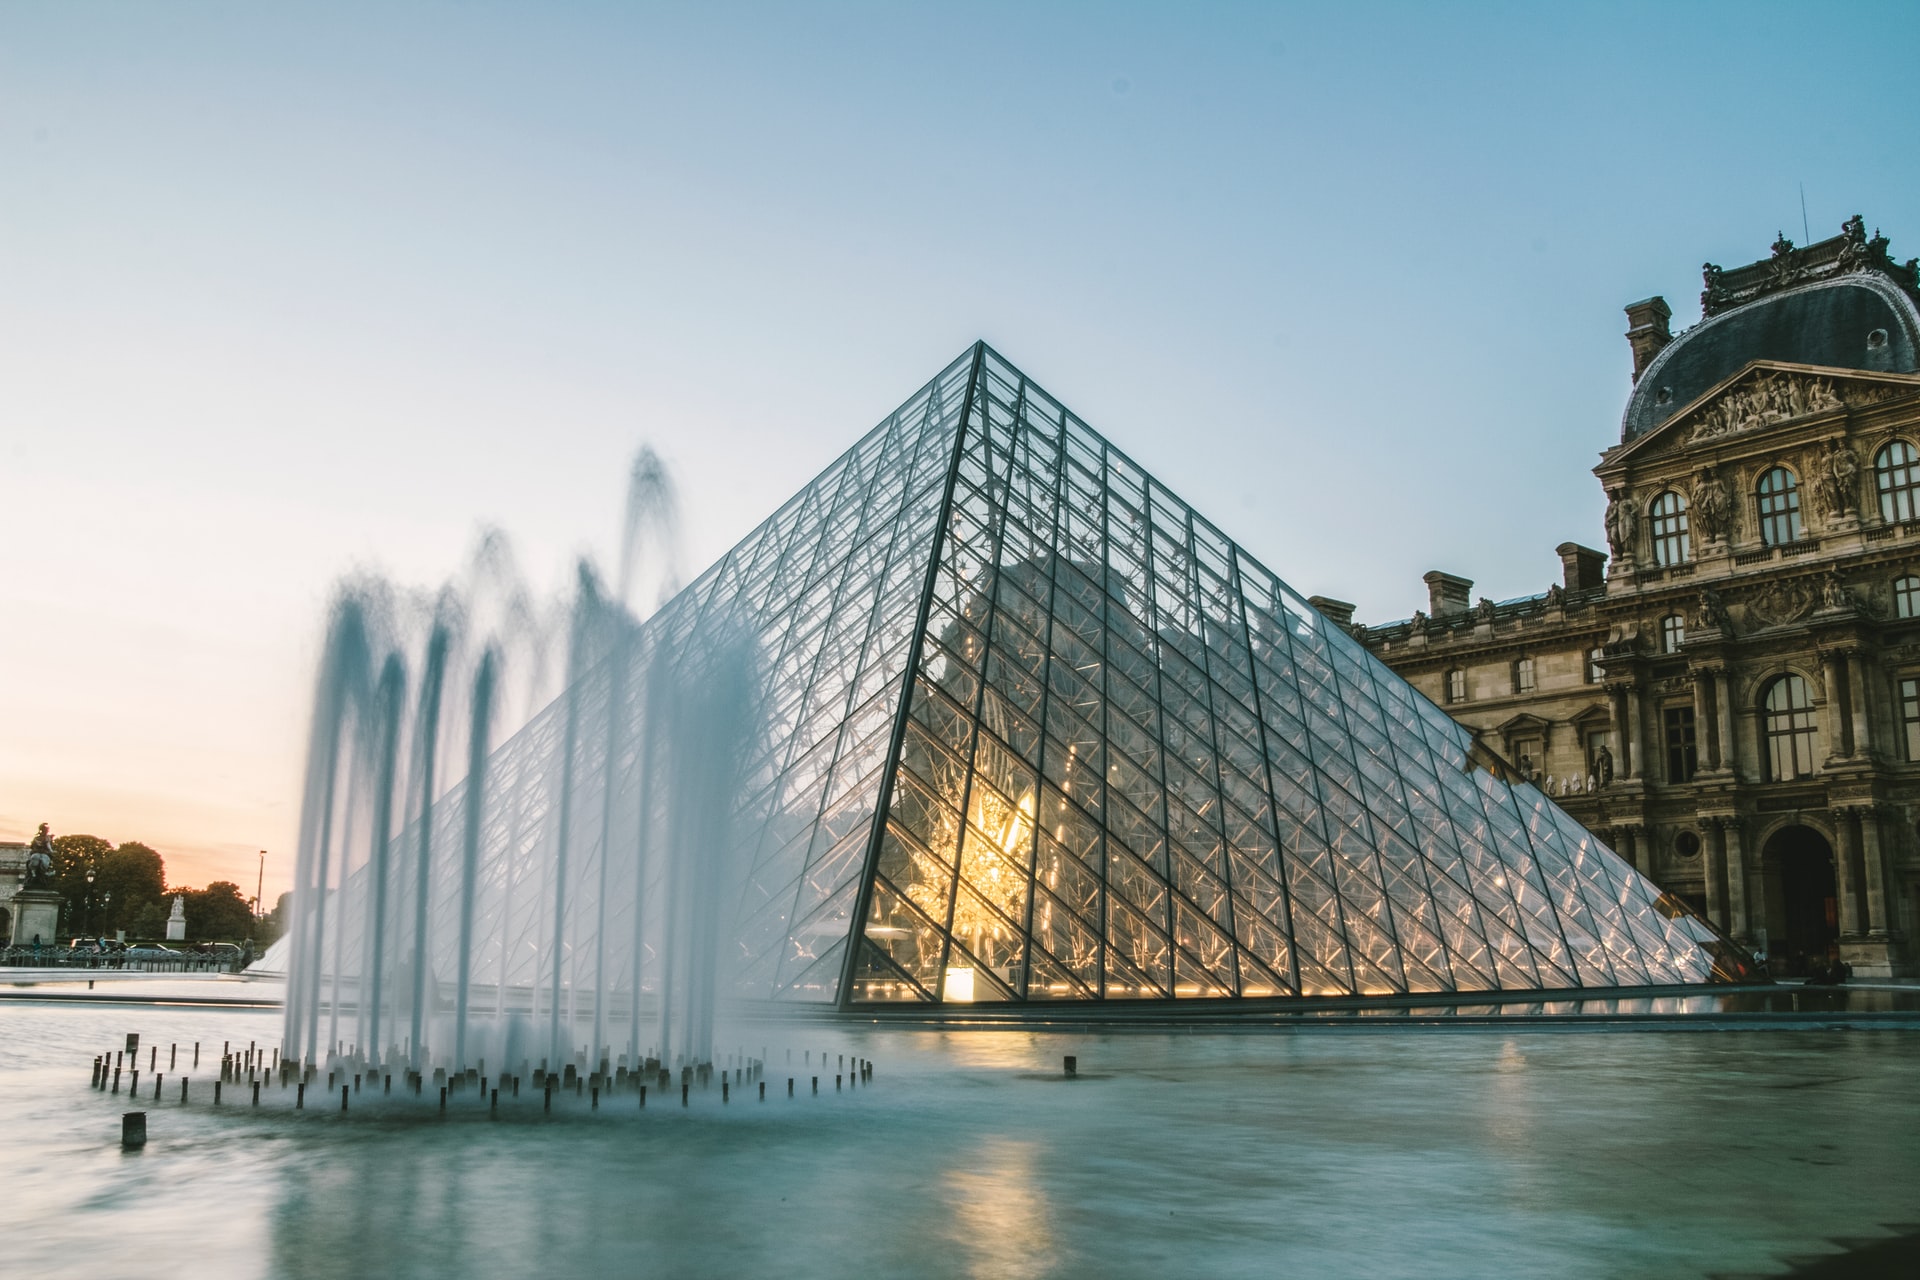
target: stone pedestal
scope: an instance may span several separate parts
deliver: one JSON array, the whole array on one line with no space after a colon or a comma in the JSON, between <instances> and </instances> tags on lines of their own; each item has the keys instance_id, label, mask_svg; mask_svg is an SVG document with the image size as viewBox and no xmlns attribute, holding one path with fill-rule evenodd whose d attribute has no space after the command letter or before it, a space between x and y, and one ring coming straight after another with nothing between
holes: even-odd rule
<instances>
[{"instance_id":1,"label":"stone pedestal","mask_svg":"<svg viewBox=\"0 0 1920 1280\"><path fill-rule=\"evenodd\" d=\"M56 946L62 898L59 893L44 889L25 889L16 893L9 904L12 914L11 946L25 946L40 945L49 947Z\"/></svg>"},{"instance_id":2,"label":"stone pedestal","mask_svg":"<svg viewBox=\"0 0 1920 1280\"><path fill-rule=\"evenodd\" d=\"M1884 938L1864 937L1843 937L1839 942L1840 958L1851 966L1854 978L1887 978L1897 976L1901 971L1897 949Z\"/></svg>"}]
</instances>

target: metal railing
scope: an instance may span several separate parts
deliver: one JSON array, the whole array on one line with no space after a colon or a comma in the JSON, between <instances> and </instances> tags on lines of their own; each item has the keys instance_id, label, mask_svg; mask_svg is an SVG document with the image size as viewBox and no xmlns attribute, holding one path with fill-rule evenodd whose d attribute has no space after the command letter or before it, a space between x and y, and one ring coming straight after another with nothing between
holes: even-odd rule
<instances>
[{"instance_id":1,"label":"metal railing","mask_svg":"<svg viewBox=\"0 0 1920 1280\"><path fill-rule=\"evenodd\" d=\"M176 952L156 955L149 951L103 952L89 948L9 946L0 949L0 968L53 968L106 971L199 973L239 971L243 956L232 953Z\"/></svg>"}]
</instances>

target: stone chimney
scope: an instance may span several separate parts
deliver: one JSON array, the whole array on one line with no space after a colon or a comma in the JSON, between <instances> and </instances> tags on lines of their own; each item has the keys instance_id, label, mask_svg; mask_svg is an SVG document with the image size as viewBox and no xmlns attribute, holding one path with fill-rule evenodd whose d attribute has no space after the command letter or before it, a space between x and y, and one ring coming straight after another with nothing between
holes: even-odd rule
<instances>
[{"instance_id":1,"label":"stone chimney","mask_svg":"<svg viewBox=\"0 0 1920 1280\"><path fill-rule=\"evenodd\" d=\"M1356 604L1316 595L1308 597L1308 603L1334 623L1342 627L1351 626Z\"/></svg>"},{"instance_id":2,"label":"stone chimney","mask_svg":"<svg viewBox=\"0 0 1920 1280\"><path fill-rule=\"evenodd\" d=\"M1636 383L1648 364L1672 339L1670 328L1671 311L1661 296L1656 296L1628 305L1625 309L1629 322L1629 329L1626 334L1633 354L1633 379Z\"/></svg>"},{"instance_id":3,"label":"stone chimney","mask_svg":"<svg viewBox=\"0 0 1920 1280\"><path fill-rule=\"evenodd\" d=\"M1434 569L1423 575L1423 581L1428 585L1430 603L1428 612L1434 619L1465 614L1470 608L1472 581Z\"/></svg>"},{"instance_id":4,"label":"stone chimney","mask_svg":"<svg viewBox=\"0 0 1920 1280\"><path fill-rule=\"evenodd\" d=\"M1564 542L1555 549L1562 560L1564 589L1570 593L1599 589L1604 586L1604 568L1608 558L1606 554L1573 542Z\"/></svg>"}]
</instances>

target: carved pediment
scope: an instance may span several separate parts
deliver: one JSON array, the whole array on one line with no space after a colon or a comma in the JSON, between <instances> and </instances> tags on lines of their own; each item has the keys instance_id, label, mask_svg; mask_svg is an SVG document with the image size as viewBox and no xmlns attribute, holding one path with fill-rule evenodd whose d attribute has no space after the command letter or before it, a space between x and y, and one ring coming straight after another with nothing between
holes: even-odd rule
<instances>
[{"instance_id":1,"label":"carved pediment","mask_svg":"<svg viewBox=\"0 0 1920 1280\"><path fill-rule=\"evenodd\" d=\"M1519 736L1531 733L1545 736L1551 728L1551 722L1541 717L1528 713L1520 713L1499 726L1498 731L1509 740Z\"/></svg>"},{"instance_id":2,"label":"carved pediment","mask_svg":"<svg viewBox=\"0 0 1920 1280\"><path fill-rule=\"evenodd\" d=\"M1755 361L1679 410L1663 424L1604 456L1603 471L1649 455L1720 443L1756 431L1847 408L1861 407L1920 391L1920 375L1833 369L1771 361Z\"/></svg>"},{"instance_id":3,"label":"carved pediment","mask_svg":"<svg viewBox=\"0 0 1920 1280\"><path fill-rule=\"evenodd\" d=\"M1837 380L1830 377L1778 370L1758 369L1685 414L1676 435L1691 445L1823 413L1887 398L1896 391L1882 386Z\"/></svg>"}]
</instances>

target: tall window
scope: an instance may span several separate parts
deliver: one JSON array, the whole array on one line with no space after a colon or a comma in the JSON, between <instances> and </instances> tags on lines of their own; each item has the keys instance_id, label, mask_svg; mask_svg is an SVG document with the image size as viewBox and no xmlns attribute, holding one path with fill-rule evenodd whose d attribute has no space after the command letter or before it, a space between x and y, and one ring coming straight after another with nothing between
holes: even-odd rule
<instances>
[{"instance_id":1,"label":"tall window","mask_svg":"<svg viewBox=\"0 0 1920 1280\"><path fill-rule=\"evenodd\" d=\"M1685 638L1684 618L1678 614L1670 614L1662 618L1660 626L1661 652L1669 654L1678 652Z\"/></svg>"},{"instance_id":2,"label":"tall window","mask_svg":"<svg viewBox=\"0 0 1920 1280\"><path fill-rule=\"evenodd\" d=\"M1604 647L1594 647L1588 651L1586 659L1586 679L1589 684L1600 684L1604 678Z\"/></svg>"},{"instance_id":3,"label":"tall window","mask_svg":"<svg viewBox=\"0 0 1920 1280\"><path fill-rule=\"evenodd\" d=\"M1920 679L1904 678L1899 681L1901 713L1906 751L1906 759L1910 762L1920 763Z\"/></svg>"},{"instance_id":4,"label":"tall window","mask_svg":"<svg viewBox=\"0 0 1920 1280\"><path fill-rule=\"evenodd\" d=\"M1536 691L1535 662L1529 657L1522 657L1514 665L1513 683L1515 692L1519 694L1527 694Z\"/></svg>"},{"instance_id":5,"label":"tall window","mask_svg":"<svg viewBox=\"0 0 1920 1280\"><path fill-rule=\"evenodd\" d=\"M1691 559L1690 546L1690 523L1685 499L1678 493L1670 490L1657 497L1648 509L1656 563L1663 567L1687 563Z\"/></svg>"},{"instance_id":6,"label":"tall window","mask_svg":"<svg viewBox=\"0 0 1920 1280\"><path fill-rule=\"evenodd\" d=\"M1592 729L1586 734L1585 750L1588 772L1595 775L1599 773L1599 757L1602 746L1611 752L1611 729Z\"/></svg>"},{"instance_id":7,"label":"tall window","mask_svg":"<svg viewBox=\"0 0 1920 1280\"><path fill-rule=\"evenodd\" d=\"M1466 680L1464 670L1456 668L1446 672L1446 698L1449 703L1460 703L1466 701Z\"/></svg>"},{"instance_id":8,"label":"tall window","mask_svg":"<svg viewBox=\"0 0 1920 1280\"><path fill-rule=\"evenodd\" d=\"M1770 780L1786 780L1810 775L1813 771L1815 744L1815 725L1812 699L1806 681L1798 675L1786 675L1776 680L1768 687L1764 700L1764 735L1767 742Z\"/></svg>"},{"instance_id":9,"label":"tall window","mask_svg":"<svg viewBox=\"0 0 1920 1280\"><path fill-rule=\"evenodd\" d=\"M1893 581L1893 594L1895 614L1899 618L1909 618L1920 617L1920 578L1905 576Z\"/></svg>"},{"instance_id":10,"label":"tall window","mask_svg":"<svg viewBox=\"0 0 1920 1280\"><path fill-rule=\"evenodd\" d=\"M1894 440L1877 452L1874 465L1881 517L1889 523L1913 521L1920 510L1920 459L1912 445L1903 440Z\"/></svg>"},{"instance_id":11,"label":"tall window","mask_svg":"<svg viewBox=\"0 0 1920 1280\"><path fill-rule=\"evenodd\" d=\"M1758 511L1762 540L1769 546L1780 546L1800 541L1803 534L1797 481L1792 472L1783 467L1775 467L1763 474L1757 489Z\"/></svg>"},{"instance_id":12,"label":"tall window","mask_svg":"<svg viewBox=\"0 0 1920 1280\"><path fill-rule=\"evenodd\" d=\"M1667 780L1672 783L1690 782L1696 772L1697 756L1694 707L1688 705L1664 707L1663 716L1667 757Z\"/></svg>"}]
</instances>

